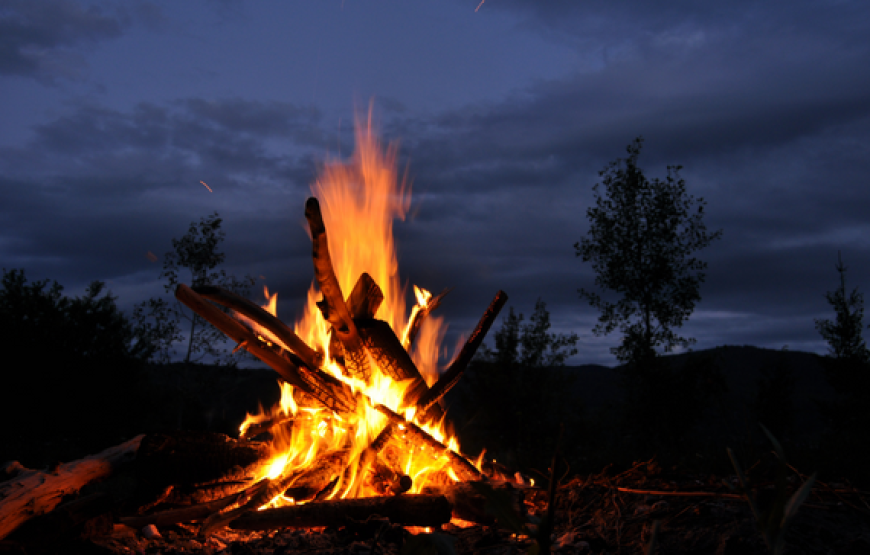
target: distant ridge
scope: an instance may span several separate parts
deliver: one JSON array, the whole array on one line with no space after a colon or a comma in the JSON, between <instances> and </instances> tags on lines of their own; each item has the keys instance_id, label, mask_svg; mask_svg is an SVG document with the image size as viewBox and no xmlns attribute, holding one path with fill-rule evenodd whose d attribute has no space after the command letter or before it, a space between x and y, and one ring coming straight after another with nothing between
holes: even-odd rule
<instances>
[{"instance_id":1,"label":"distant ridge","mask_svg":"<svg viewBox=\"0 0 870 555\"><path fill-rule=\"evenodd\" d=\"M723 405L727 408L730 427L746 427L746 421L751 419L748 405L756 394L756 381L761 375L761 370L782 360L793 372L796 380L794 397L795 417L795 429L804 431L811 435L816 435L821 431L822 423L814 399L827 400L832 398L834 393L824 376L822 362L824 357L814 353L760 348L752 346L733 346L727 345L709 349L662 356L672 366L681 367L687 363L706 358L719 369L726 381L729 391L725 396ZM621 402L621 391L617 384L619 367L612 368L599 365L586 365L565 367L562 371L574 373L578 376L574 386L577 398L591 411Z\"/></svg>"}]
</instances>

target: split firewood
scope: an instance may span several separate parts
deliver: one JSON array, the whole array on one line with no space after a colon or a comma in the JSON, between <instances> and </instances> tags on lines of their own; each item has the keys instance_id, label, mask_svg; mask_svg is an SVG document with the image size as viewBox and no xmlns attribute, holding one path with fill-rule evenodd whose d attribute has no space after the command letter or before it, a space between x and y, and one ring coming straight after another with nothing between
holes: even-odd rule
<instances>
[{"instance_id":1,"label":"split firewood","mask_svg":"<svg viewBox=\"0 0 870 555\"><path fill-rule=\"evenodd\" d=\"M450 521L451 515L451 504L443 495L429 495L411 494L395 496L331 500L257 511L251 511L233 521L228 526L233 529L254 530L268 530L285 527L301 528L325 526L345 526L349 520L364 520L375 514L388 519L393 523L407 526L437 527Z\"/></svg>"},{"instance_id":2,"label":"split firewood","mask_svg":"<svg viewBox=\"0 0 870 555\"><path fill-rule=\"evenodd\" d=\"M256 304L232 292L216 286L194 286L193 290L205 298L231 309L240 315L251 320L271 334L267 339L296 354L310 370L316 370L322 366L322 355L311 348L278 318Z\"/></svg>"},{"instance_id":3,"label":"split firewood","mask_svg":"<svg viewBox=\"0 0 870 555\"><path fill-rule=\"evenodd\" d=\"M357 401L349 387L321 371L308 369L294 361L295 354L289 352L277 353L265 345L245 326L222 311L184 284L180 284L176 290L176 297L196 313L246 349L277 372L282 379L315 398L326 407L338 412L354 412Z\"/></svg>"},{"instance_id":4,"label":"split firewood","mask_svg":"<svg viewBox=\"0 0 870 555\"><path fill-rule=\"evenodd\" d=\"M305 211L312 237L312 252L316 279L324 298L317 304L326 320L330 322L345 350L345 366L350 376L369 384L371 372L368 356L352 317L348 309L332 264L325 227L318 200L312 196L306 201Z\"/></svg>"},{"instance_id":5,"label":"split firewood","mask_svg":"<svg viewBox=\"0 0 870 555\"><path fill-rule=\"evenodd\" d=\"M404 348L409 351L423 322L434 309L438 307L445 296L452 289L448 288L437 295L429 299L425 306L419 307L412 314L408 327L407 335L402 343Z\"/></svg>"},{"instance_id":6,"label":"split firewood","mask_svg":"<svg viewBox=\"0 0 870 555\"><path fill-rule=\"evenodd\" d=\"M490 526L496 522L496 516L488 509L489 501L471 482L456 482L441 486L424 487L422 493L434 495L444 495L451 503L453 517ZM515 514L523 515L525 510L523 490L514 488L509 482L485 482L485 487L491 487L495 493L505 500Z\"/></svg>"},{"instance_id":7,"label":"split firewood","mask_svg":"<svg viewBox=\"0 0 870 555\"><path fill-rule=\"evenodd\" d=\"M383 294L380 288L368 273L363 273L359 278L353 290L347 300L347 307L353 319L370 319L374 318L384 298Z\"/></svg>"},{"instance_id":8,"label":"split firewood","mask_svg":"<svg viewBox=\"0 0 870 555\"><path fill-rule=\"evenodd\" d=\"M418 410L423 414L432 407L458 382L483 340L508 298L504 291L499 291L496 295L458 355L447 370L431 388L417 402Z\"/></svg>"},{"instance_id":9,"label":"split firewood","mask_svg":"<svg viewBox=\"0 0 870 555\"><path fill-rule=\"evenodd\" d=\"M22 524L33 517L50 512L58 506L65 497L76 493L88 484L107 477L119 467L132 461L144 436L140 435L122 444L105 450L97 454L61 465L54 472L20 470L15 477L0 484L0 541Z\"/></svg>"},{"instance_id":10,"label":"split firewood","mask_svg":"<svg viewBox=\"0 0 870 555\"><path fill-rule=\"evenodd\" d=\"M357 327L365 345L372 358L384 374L388 375L393 381L398 382L406 380L413 380L404 392L403 406L413 406L419 398L425 394L429 389L415 364L388 323L381 320L370 319L366 320L356 320ZM432 417L440 419L441 412Z\"/></svg>"},{"instance_id":11,"label":"split firewood","mask_svg":"<svg viewBox=\"0 0 870 555\"><path fill-rule=\"evenodd\" d=\"M434 457L444 454L448 456L451 468L461 480L480 480L485 479L483 474L465 457L453 451L412 422L408 421L384 405L378 405L374 407L402 430L406 438L413 444L424 445L433 451Z\"/></svg>"}]
</instances>

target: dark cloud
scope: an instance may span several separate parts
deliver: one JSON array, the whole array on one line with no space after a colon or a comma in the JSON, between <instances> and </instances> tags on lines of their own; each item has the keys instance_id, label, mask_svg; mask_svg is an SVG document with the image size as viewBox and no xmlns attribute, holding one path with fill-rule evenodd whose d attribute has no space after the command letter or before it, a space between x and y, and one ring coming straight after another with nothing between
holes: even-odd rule
<instances>
[{"instance_id":1,"label":"dark cloud","mask_svg":"<svg viewBox=\"0 0 870 555\"><path fill-rule=\"evenodd\" d=\"M129 18L114 9L107 9L97 6L86 6L71 0L7 0L0 8L0 74L44 78L50 79L56 76L75 77L78 68L85 64L84 60L74 49L81 45L92 45L101 41L118 38L129 24Z\"/></svg>"}]
</instances>

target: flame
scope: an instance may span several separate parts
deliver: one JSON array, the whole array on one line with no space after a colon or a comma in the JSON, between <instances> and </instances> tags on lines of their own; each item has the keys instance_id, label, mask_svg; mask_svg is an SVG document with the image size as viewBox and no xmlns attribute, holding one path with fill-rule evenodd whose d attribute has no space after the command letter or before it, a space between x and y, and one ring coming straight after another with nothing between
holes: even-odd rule
<instances>
[{"instance_id":1,"label":"flame","mask_svg":"<svg viewBox=\"0 0 870 555\"><path fill-rule=\"evenodd\" d=\"M329 496L358 496L382 494L368 477L384 469L368 467L363 463L366 449L389 423L386 417L373 407L381 404L412 421L454 451L459 449L456 439L448 434L443 422L415 422L415 408L401 406L404 395L412 380L396 383L375 365L370 383L347 377L330 355L330 326L315 303L321 298L315 282L311 284L304 312L294 325L294 332L310 346L325 355L322 369L363 394L354 414L338 415L295 394L292 385L282 384L281 402L269 411L247 418L241 429L243 434L257 424L256 430L269 429L274 456L258 478L290 478L291 486L305 481L300 477L335 458L342 470ZM426 308L432 296L427 290L413 286L417 303L406 317L405 288L400 281L393 232L393 220L404 219L410 205L411 186L396 172L397 148L392 143L384 149L373 131L370 112L367 123L356 122L356 149L350 160L327 160L311 190L319 200L328 238L330 255L343 294L347 297L363 272L368 273L380 287L384 297L375 317L388 323L395 332L402 331L402 343L407 344L410 324L417 313ZM399 425L384 449L382 458L389 461L389 472L410 476L413 481L411 492L418 492L427 485L458 480L445 453L435 453L404 441L407 428ZM419 327L411 357L429 385L438 378L438 355L446 327L441 318L427 317ZM264 287L265 310L276 316L277 296ZM271 500L268 507L302 502L306 499L286 497L282 494ZM263 340L290 350L264 330L255 328Z\"/></svg>"}]
</instances>

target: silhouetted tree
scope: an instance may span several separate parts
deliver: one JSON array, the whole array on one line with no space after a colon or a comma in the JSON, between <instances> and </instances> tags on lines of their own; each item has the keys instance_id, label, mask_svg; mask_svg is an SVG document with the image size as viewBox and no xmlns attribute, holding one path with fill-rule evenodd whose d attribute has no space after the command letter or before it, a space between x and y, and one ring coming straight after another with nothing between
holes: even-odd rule
<instances>
[{"instance_id":1,"label":"silhouetted tree","mask_svg":"<svg viewBox=\"0 0 870 555\"><path fill-rule=\"evenodd\" d=\"M172 239L173 250L165 255L161 277L166 279L165 290L173 295L179 283L185 281L189 286L216 285L242 295L247 295L255 280L250 275L240 279L217 267L225 261L225 254L219 251L219 246L226 236L221 229L222 219L215 213L191 224L187 233L180 239ZM246 353L243 349L234 355L225 346L226 336L179 302L167 303L160 299L153 298L137 306L134 315L141 328L147 329L162 361L169 360L171 344L183 338L180 324L184 319L190 323L184 362L195 362L211 356L213 363L235 365ZM182 274L185 269L189 280L183 280Z\"/></svg>"},{"instance_id":2,"label":"silhouetted tree","mask_svg":"<svg viewBox=\"0 0 870 555\"><path fill-rule=\"evenodd\" d=\"M611 349L620 362L626 363L622 370L626 392L626 418L634 432L646 441L658 434L666 434L671 441L677 441L699 418L707 397L719 390L721 381L699 368L676 372L657 359L656 347L661 346L667 353L677 346L689 347L695 341L677 336L672 329L681 327L700 299L699 288L707 264L691 255L721 236L721 230L708 235L703 220L704 200L686 195L686 183L679 175L680 166L668 166L665 180L646 178L637 163L643 140L639 136L627 149L628 157L610 162L600 173L602 182L594 186L596 203L586 211L590 224L588 235L575 244L576 256L591 264L596 273L596 285L623 297L615 303L607 302L598 294L581 288L578 294L601 312L593 332L597 335L608 334L618 329L624 334L620 346Z\"/></svg>"},{"instance_id":3,"label":"silhouetted tree","mask_svg":"<svg viewBox=\"0 0 870 555\"><path fill-rule=\"evenodd\" d=\"M823 319L815 319L815 328L829 344L829 355L834 358L844 360L850 360L865 363L870 361L870 353L862 336L863 324L863 296L856 287L846 298L845 274L847 269L843 264L838 250L838 261L836 268L840 276L840 285L835 291L826 293L826 299L835 311L837 317L834 321Z\"/></svg>"},{"instance_id":4,"label":"silhouetted tree","mask_svg":"<svg viewBox=\"0 0 870 555\"><path fill-rule=\"evenodd\" d=\"M41 445L60 439L66 440L68 449L88 448L86 439L120 432L130 421L136 403L141 362L151 355L151 348L115 304L116 298L106 291L104 282L92 282L82 297L67 298L60 283L45 280L28 283L24 270L4 270L0 295L0 347L8 356L3 368L3 381L0 417L6 424L0 434L0 448L14 448L36 440Z\"/></svg>"},{"instance_id":5,"label":"silhouetted tree","mask_svg":"<svg viewBox=\"0 0 870 555\"><path fill-rule=\"evenodd\" d=\"M870 353L862 336L863 324L863 296L856 287L847 297L845 278L846 269L838 251L838 262L836 268L840 276L840 285L835 291L826 293L826 298L836 312L835 320L815 319L816 328L829 345L829 355L824 359L825 376L837 394L834 402L819 402L819 408L828 420L832 433L825 436L830 443L829 450L836 453L843 463L850 462L855 467L843 468L844 472L860 471L870 484L866 469L870 462L870 414L867 409L870 404Z\"/></svg>"},{"instance_id":6,"label":"silhouetted tree","mask_svg":"<svg viewBox=\"0 0 870 555\"><path fill-rule=\"evenodd\" d=\"M495 350L483 346L462 381L463 403L469 421L465 437L469 438L474 448L485 447L494 451L505 462L525 467L546 461L551 454L560 421L580 422L583 408L572 397L570 388L573 378L559 369L569 357L577 353L576 345L578 338L576 334L550 334L550 317L544 302L538 298L534 312L525 324L523 314L516 314L512 306L494 335Z\"/></svg>"},{"instance_id":7,"label":"silhouetted tree","mask_svg":"<svg viewBox=\"0 0 870 555\"><path fill-rule=\"evenodd\" d=\"M588 236L575 243L576 255L591 264L597 275L595 282L599 287L623 295L616 304L605 301L599 294L580 288L579 295L600 311L599 322L593 330L598 336L619 329L624 335L621 346L611 349L621 362L641 362L655 356L655 347L662 345L666 353L676 346L689 347L695 340L680 338L672 331L686 320L700 299L699 286L704 281L706 264L690 255L721 236L721 230L708 236L703 220L704 199L699 199L694 213L694 197L687 196L685 182L678 173L682 166L669 166L666 180L648 181L636 163L643 143L640 136L627 148L628 158L615 160L599 173L603 182L595 185L596 205L586 210L591 224Z\"/></svg>"}]
</instances>

